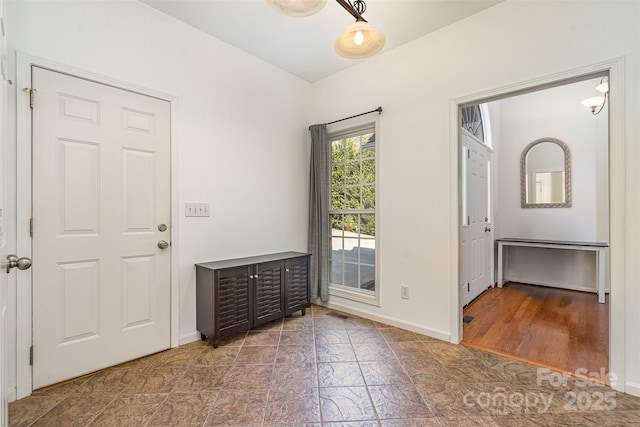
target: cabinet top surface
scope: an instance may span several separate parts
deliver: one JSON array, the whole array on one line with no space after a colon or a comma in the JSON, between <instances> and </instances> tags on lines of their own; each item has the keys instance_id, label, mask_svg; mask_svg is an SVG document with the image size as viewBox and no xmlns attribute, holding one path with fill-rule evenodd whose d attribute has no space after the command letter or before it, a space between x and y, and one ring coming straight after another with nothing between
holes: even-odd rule
<instances>
[{"instance_id":1,"label":"cabinet top surface","mask_svg":"<svg viewBox=\"0 0 640 427\"><path fill-rule=\"evenodd\" d=\"M273 261L309 256L311 254L299 252L283 252L281 253L276 253L257 256L223 260L204 263L197 263L196 266L213 270L225 268L229 268L256 264Z\"/></svg>"}]
</instances>

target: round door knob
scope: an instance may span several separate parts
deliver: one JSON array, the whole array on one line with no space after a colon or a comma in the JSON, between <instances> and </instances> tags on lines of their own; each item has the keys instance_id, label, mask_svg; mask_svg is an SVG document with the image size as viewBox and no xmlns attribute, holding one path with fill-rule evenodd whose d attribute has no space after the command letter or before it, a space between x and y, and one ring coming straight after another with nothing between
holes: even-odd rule
<instances>
[{"instance_id":1,"label":"round door knob","mask_svg":"<svg viewBox=\"0 0 640 427\"><path fill-rule=\"evenodd\" d=\"M159 224L158 227L157 227L160 232L163 232L167 230L167 225L165 224Z\"/></svg>"},{"instance_id":2,"label":"round door knob","mask_svg":"<svg viewBox=\"0 0 640 427\"><path fill-rule=\"evenodd\" d=\"M22 257L18 259L17 264L17 268L20 270L26 270L30 268L32 264L32 260L30 258L26 257Z\"/></svg>"},{"instance_id":3,"label":"round door knob","mask_svg":"<svg viewBox=\"0 0 640 427\"><path fill-rule=\"evenodd\" d=\"M169 247L169 243L163 240L160 240L157 245L159 249L167 249Z\"/></svg>"},{"instance_id":4,"label":"round door knob","mask_svg":"<svg viewBox=\"0 0 640 427\"><path fill-rule=\"evenodd\" d=\"M15 255L12 254L7 256L6 272L9 273L12 268L16 267L20 270L25 270L30 268L32 264L32 260L27 257L23 257L19 258Z\"/></svg>"}]
</instances>

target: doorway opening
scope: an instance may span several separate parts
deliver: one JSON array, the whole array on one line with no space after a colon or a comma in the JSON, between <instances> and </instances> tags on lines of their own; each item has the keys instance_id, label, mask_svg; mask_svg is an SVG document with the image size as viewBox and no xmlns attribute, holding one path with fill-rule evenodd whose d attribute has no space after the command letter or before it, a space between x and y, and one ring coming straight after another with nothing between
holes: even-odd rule
<instances>
[{"instance_id":1,"label":"doorway opening","mask_svg":"<svg viewBox=\"0 0 640 427\"><path fill-rule=\"evenodd\" d=\"M593 372L603 373L601 382L607 382L610 369L610 320L609 297L603 305L598 302L596 283L598 275L593 253L541 247L510 247L506 285L496 282L497 275L495 252L495 239L523 239L531 241L580 242L598 242L608 245L610 241L609 168L609 115L607 103L597 115L580 103L583 99L593 96L596 86L609 79L609 71L603 71L582 76L459 104L459 177L460 214L459 219L459 316L475 316L474 323L463 323L460 336L464 344L574 375L591 377ZM557 172L542 168L536 172L542 177L556 173L560 194L564 194L563 177L568 176L567 180L574 202L534 206L526 198L527 184L535 173L527 169L525 147L542 138L561 140L569 147L572 170ZM470 107L483 113L479 120L492 123L484 133L491 135L491 144L486 144L464 127L465 113ZM486 159L474 152L474 145L483 148ZM546 181L541 179L533 188L543 187ZM486 177L479 175L484 169Z\"/></svg>"}]
</instances>

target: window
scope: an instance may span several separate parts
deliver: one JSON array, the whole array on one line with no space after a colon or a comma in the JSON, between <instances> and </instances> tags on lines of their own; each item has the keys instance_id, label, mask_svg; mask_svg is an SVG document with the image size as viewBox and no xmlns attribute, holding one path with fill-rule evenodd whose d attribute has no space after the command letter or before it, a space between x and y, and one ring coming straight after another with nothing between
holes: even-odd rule
<instances>
[{"instance_id":1,"label":"window","mask_svg":"<svg viewBox=\"0 0 640 427\"><path fill-rule=\"evenodd\" d=\"M329 216L331 227L330 246L331 250L330 265L330 287L335 290L357 292L364 295L376 296L376 276L375 254L376 246L376 155L374 125L346 133L330 135L331 147L331 202Z\"/></svg>"},{"instance_id":2,"label":"window","mask_svg":"<svg viewBox=\"0 0 640 427\"><path fill-rule=\"evenodd\" d=\"M461 111L462 119L462 127L478 138L480 141L484 142L484 135L483 118L481 110L479 105L471 105L473 106L463 107Z\"/></svg>"}]
</instances>

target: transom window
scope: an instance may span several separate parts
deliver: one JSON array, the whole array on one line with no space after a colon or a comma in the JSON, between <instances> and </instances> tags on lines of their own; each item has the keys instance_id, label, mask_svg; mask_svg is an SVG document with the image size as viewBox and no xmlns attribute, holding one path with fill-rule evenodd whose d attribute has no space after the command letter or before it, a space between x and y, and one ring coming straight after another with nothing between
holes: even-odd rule
<instances>
[{"instance_id":1,"label":"transom window","mask_svg":"<svg viewBox=\"0 0 640 427\"><path fill-rule=\"evenodd\" d=\"M479 139L480 141L485 142L484 128L483 117L480 105L474 105L470 106L461 108L462 123L462 127L468 131L473 135Z\"/></svg>"},{"instance_id":2,"label":"transom window","mask_svg":"<svg viewBox=\"0 0 640 427\"><path fill-rule=\"evenodd\" d=\"M347 133L330 135L331 147L331 204L329 214L331 228L330 245L331 249L330 268L331 273L330 284L333 286L365 293L375 294L376 284L375 264L376 234L376 217L375 213L376 201L376 156L374 126Z\"/></svg>"}]
</instances>

